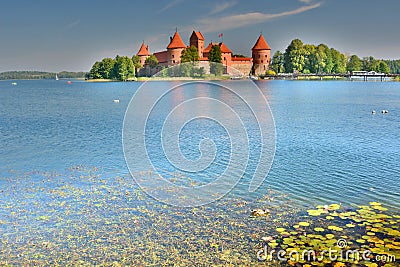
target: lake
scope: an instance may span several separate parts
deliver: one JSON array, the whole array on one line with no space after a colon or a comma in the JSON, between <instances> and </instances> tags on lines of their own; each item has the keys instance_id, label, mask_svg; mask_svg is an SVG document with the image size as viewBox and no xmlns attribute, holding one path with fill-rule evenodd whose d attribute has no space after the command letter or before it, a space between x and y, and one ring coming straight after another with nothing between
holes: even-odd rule
<instances>
[{"instance_id":1,"label":"lake","mask_svg":"<svg viewBox=\"0 0 400 267\"><path fill-rule=\"evenodd\" d=\"M190 209L171 207L140 190L130 175L125 159L122 138L125 113L131 99L142 83L90 83L78 80L68 85L66 81L40 80L36 81L18 81L14 87L10 81L0 81L0 162L0 186L1 190L0 227L4 240L8 240L12 246L2 245L4 250L0 254L8 263L53 264L66 262L100 264L100 259L139 264L162 261L166 264L181 250L197 252L205 247L213 253L223 253L220 243L234 244L225 240L222 233L235 233L251 236L251 229L257 232L257 227L263 227L264 221L249 219L248 213L250 208L269 207L279 219L289 222L315 206L337 203L350 209L373 202L378 202L392 213L400 212L400 83L390 82L312 81L256 81L257 85L269 103L276 132L276 149L271 167L260 166L261 172L269 174L255 192L249 192L248 187L257 167L261 144L257 121L252 114L246 114L244 105L236 95L221 87L233 87L245 98L254 98L254 89L241 81L220 81L213 84L191 83L163 98L152 112L144 132L149 156L155 169L174 183L200 185L210 183L223 173L230 163L231 149L227 129L236 130L229 114L216 102L199 103L180 111L181 120L193 110L217 115L229 125L225 128L209 118L196 118L179 130L180 154L194 162L202 156L198 146L202 139L213 140L215 154L207 168L198 172L174 168L163 152L160 134L167 112L186 100L201 97L213 98L225 103L243 119L250 153L247 166L233 165L227 175L243 172L243 177L229 194L217 197L213 203ZM136 164L134 157L129 167L132 172L146 175L146 165ZM252 110L261 114L268 109L264 102L253 99ZM154 82L148 87L171 88L179 82ZM232 225L241 220L250 225L247 230L239 231ZM140 107L135 106L137 112L130 117L135 122L143 118ZM190 241L193 233L204 238L206 244ZM207 264L219 263L211 254L207 254ZM112 240L100 234L114 232L119 230ZM258 236L242 242L244 247L257 240ZM177 224L187 225L189 219L198 221L190 226L179 228ZM177 245L182 238L188 242L183 248ZM205 230L213 228L221 230L218 235ZM238 251L246 255L254 252L248 246L245 252ZM126 252L127 242L136 248ZM73 255L77 248L87 254ZM100 247L108 247L111 254L101 251ZM45 254L50 245L54 256ZM216 227L230 222L228 229ZM161 236L168 237L164 242L157 242ZM123 228L130 234L120 236ZM146 94L139 103L146 103ZM6 256L8 252L21 257ZM389 114L381 114L381 110L388 110ZM97 245L90 249L93 239ZM192 214L203 214L202 219ZM132 230L132 224L141 226ZM252 262L246 258L243 262Z\"/></svg>"}]
</instances>

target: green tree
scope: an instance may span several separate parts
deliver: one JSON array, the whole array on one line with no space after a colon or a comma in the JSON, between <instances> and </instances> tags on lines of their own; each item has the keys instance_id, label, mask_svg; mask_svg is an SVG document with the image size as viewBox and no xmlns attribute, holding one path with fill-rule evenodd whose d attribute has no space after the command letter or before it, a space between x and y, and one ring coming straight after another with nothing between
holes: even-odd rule
<instances>
[{"instance_id":1,"label":"green tree","mask_svg":"<svg viewBox=\"0 0 400 267\"><path fill-rule=\"evenodd\" d=\"M319 62L319 66L322 67L323 65L323 69L319 68L319 70L324 72L327 73L332 73L332 72L334 65L334 64L331 51L328 46L324 44L320 44L317 48L318 51L320 56L318 60Z\"/></svg>"},{"instance_id":2,"label":"green tree","mask_svg":"<svg viewBox=\"0 0 400 267\"><path fill-rule=\"evenodd\" d=\"M400 74L400 60L385 60L385 62L386 62L390 69L390 73L396 74Z\"/></svg>"},{"instance_id":3,"label":"green tree","mask_svg":"<svg viewBox=\"0 0 400 267\"><path fill-rule=\"evenodd\" d=\"M347 64L347 71L351 71L349 72L356 71L361 71L363 67L363 63L361 59L356 55L352 55L349 60Z\"/></svg>"},{"instance_id":4,"label":"green tree","mask_svg":"<svg viewBox=\"0 0 400 267\"><path fill-rule=\"evenodd\" d=\"M378 72L379 70L379 61L374 58L375 57L369 56L371 57L364 57L362 61L363 65L363 70L370 71L374 71Z\"/></svg>"},{"instance_id":5,"label":"green tree","mask_svg":"<svg viewBox=\"0 0 400 267\"><path fill-rule=\"evenodd\" d=\"M132 61L135 68L135 72L137 75L139 71L142 67L143 69L143 67L140 62L140 57L137 55L133 55L132 57Z\"/></svg>"},{"instance_id":6,"label":"green tree","mask_svg":"<svg viewBox=\"0 0 400 267\"><path fill-rule=\"evenodd\" d=\"M199 61L199 56L197 48L194 46L190 46L190 47L183 50L181 56L181 62L184 63L191 62L195 62Z\"/></svg>"},{"instance_id":7,"label":"green tree","mask_svg":"<svg viewBox=\"0 0 400 267\"><path fill-rule=\"evenodd\" d=\"M271 63L271 69L275 71L277 73L284 73L285 71L285 61L284 56L281 51L276 51L274 55L273 56Z\"/></svg>"},{"instance_id":8,"label":"green tree","mask_svg":"<svg viewBox=\"0 0 400 267\"><path fill-rule=\"evenodd\" d=\"M111 79L113 75L114 66L116 62L114 59L108 58L104 58L101 62L100 68L99 70L101 75L103 79Z\"/></svg>"},{"instance_id":9,"label":"green tree","mask_svg":"<svg viewBox=\"0 0 400 267\"><path fill-rule=\"evenodd\" d=\"M390 73L390 69L388 65L385 61L381 60L379 63L379 72L387 74Z\"/></svg>"},{"instance_id":10,"label":"green tree","mask_svg":"<svg viewBox=\"0 0 400 267\"><path fill-rule=\"evenodd\" d=\"M315 45L305 44L307 45L304 45L305 63L303 70L303 73L315 73L318 71L318 67L317 50Z\"/></svg>"},{"instance_id":11,"label":"green tree","mask_svg":"<svg viewBox=\"0 0 400 267\"><path fill-rule=\"evenodd\" d=\"M95 62L91 69L89 73L89 79L101 79L102 77L101 72L100 74L101 62L97 61L98 62Z\"/></svg>"},{"instance_id":12,"label":"green tree","mask_svg":"<svg viewBox=\"0 0 400 267\"><path fill-rule=\"evenodd\" d=\"M346 71L346 67L347 63L346 56L333 48L331 48L331 53L332 57L333 67L331 72L334 73L345 73Z\"/></svg>"},{"instance_id":13,"label":"green tree","mask_svg":"<svg viewBox=\"0 0 400 267\"><path fill-rule=\"evenodd\" d=\"M151 55L145 60L145 64L146 64L151 68L155 68L157 67L159 62L158 61L157 57L153 54Z\"/></svg>"},{"instance_id":14,"label":"green tree","mask_svg":"<svg viewBox=\"0 0 400 267\"><path fill-rule=\"evenodd\" d=\"M325 46L324 46L320 44L320 45L317 46L316 51L316 61L317 59L316 72L319 73L324 72L326 65L327 60L327 56L325 50Z\"/></svg>"},{"instance_id":15,"label":"green tree","mask_svg":"<svg viewBox=\"0 0 400 267\"><path fill-rule=\"evenodd\" d=\"M246 58L246 56L242 54L233 54L232 57L242 58Z\"/></svg>"},{"instance_id":16,"label":"green tree","mask_svg":"<svg viewBox=\"0 0 400 267\"><path fill-rule=\"evenodd\" d=\"M285 69L287 72L302 71L305 63L305 58L303 46L303 42L299 39L294 39L290 44L285 51L284 57L285 59Z\"/></svg>"},{"instance_id":17,"label":"green tree","mask_svg":"<svg viewBox=\"0 0 400 267\"><path fill-rule=\"evenodd\" d=\"M219 45L214 45L210 50L209 56L210 68L210 73L215 75L218 76L222 75L223 71L222 58L221 50Z\"/></svg>"},{"instance_id":18,"label":"green tree","mask_svg":"<svg viewBox=\"0 0 400 267\"><path fill-rule=\"evenodd\" d=\"M125 81L135 76L135 69L133 64L132 59L126 56L117 56L115 60L116 62L114 66L114 72L115 78L121 81Z\"/></svg>"}]
</instances>

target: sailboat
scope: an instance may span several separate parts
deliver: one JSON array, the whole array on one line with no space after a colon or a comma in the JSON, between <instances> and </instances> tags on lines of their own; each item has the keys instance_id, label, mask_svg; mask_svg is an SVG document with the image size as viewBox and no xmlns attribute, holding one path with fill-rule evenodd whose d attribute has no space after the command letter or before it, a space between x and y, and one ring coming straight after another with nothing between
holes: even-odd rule
<instances>
[{"instance_id":1,"label":"sailboat","mask_svg":"<svg viewBox=\"0 0 400 267\"><path fill-rule=\"evenodd\" d=\"M56 74L55 80L59 81L57 80L59 80L57 73Z\"/></svg>"}]
</instances>

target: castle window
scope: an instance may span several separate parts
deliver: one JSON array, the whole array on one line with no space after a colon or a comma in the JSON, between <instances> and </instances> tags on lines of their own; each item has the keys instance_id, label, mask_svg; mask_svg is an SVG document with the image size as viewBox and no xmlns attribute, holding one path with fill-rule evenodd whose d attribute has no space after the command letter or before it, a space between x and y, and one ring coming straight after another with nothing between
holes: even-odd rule
<instances>
[{"instance_id":1,"label":"castle window","mask_svg":"<svg viewBox=\"0 0 400 267\"><path fill-rule=\"evenodd\" d=\"M258 55L259 59L261 56L262 55Z\"/></svg>"},{"instance_id":2,"label":"castle window","mask_svg":"<svg viewBox=\"0 0 400 267\"><path fill-rule=\"evenodd\" d=\"M173 60L174 65L175 64L175 60Z\"/></svg>"},{"instance_id":3,"label":"castle window","mask_svg":"<svg viewBox=\"0 0 400 267\"><path fill-rule=\"evenodd\" d=\"M264 70L266 70L266 66L264 64Z\"/></svg>"},{"instance_id":4,"label":"castle window","mask_svg":"<svg viewBox=\"0 0 400 267\"><path fill-rule=\"evenodd\" d=\"M174 55L172 55L172 58L174 58Z\"/></svg>"},{"instance_id":5,"label":"castle window","mask_svg":"<svg viewBox=\"0 0 400 267\"><path fill-rule=\"evenodd\" d=\"M263 60L261 60L261 63L263 63Z\"/></svg>"},{"instance_id":6,"label":"castle window","mask_svg":"<svg viewBox=\"0 0 400 267\"><path fill-rule=\"evenodd\" d=\"M264 56L267 58L267 55Z\"/></svg>"}]
</instances>

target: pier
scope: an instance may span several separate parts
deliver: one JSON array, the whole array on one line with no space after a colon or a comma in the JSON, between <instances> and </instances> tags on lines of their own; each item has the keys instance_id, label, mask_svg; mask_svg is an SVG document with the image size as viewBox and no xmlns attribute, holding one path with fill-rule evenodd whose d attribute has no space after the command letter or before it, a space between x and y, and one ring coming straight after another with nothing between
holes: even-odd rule
<instances>
[{"instance_id":1,"label":"pier","mask_svg":"<svg viewBox=\"0 0 400 267\"><path fill-rule=\"evenodd\" d=\"M388 79L386 78L395 78L400 77L400 74L393 74L375 73L375 74L365 72L367 73L355 73L331 74L321 73L307 74L285 73L274 75L268 75L264 76L265 78L274 79L297 79L300 77L302 77L306 79L309 79L317 77L321 80L329 78L330 79L346 78L349 80L361 80L365 81L372 80L379 80L382 82L386 80Z\"/></svg>"}]
</instances>

